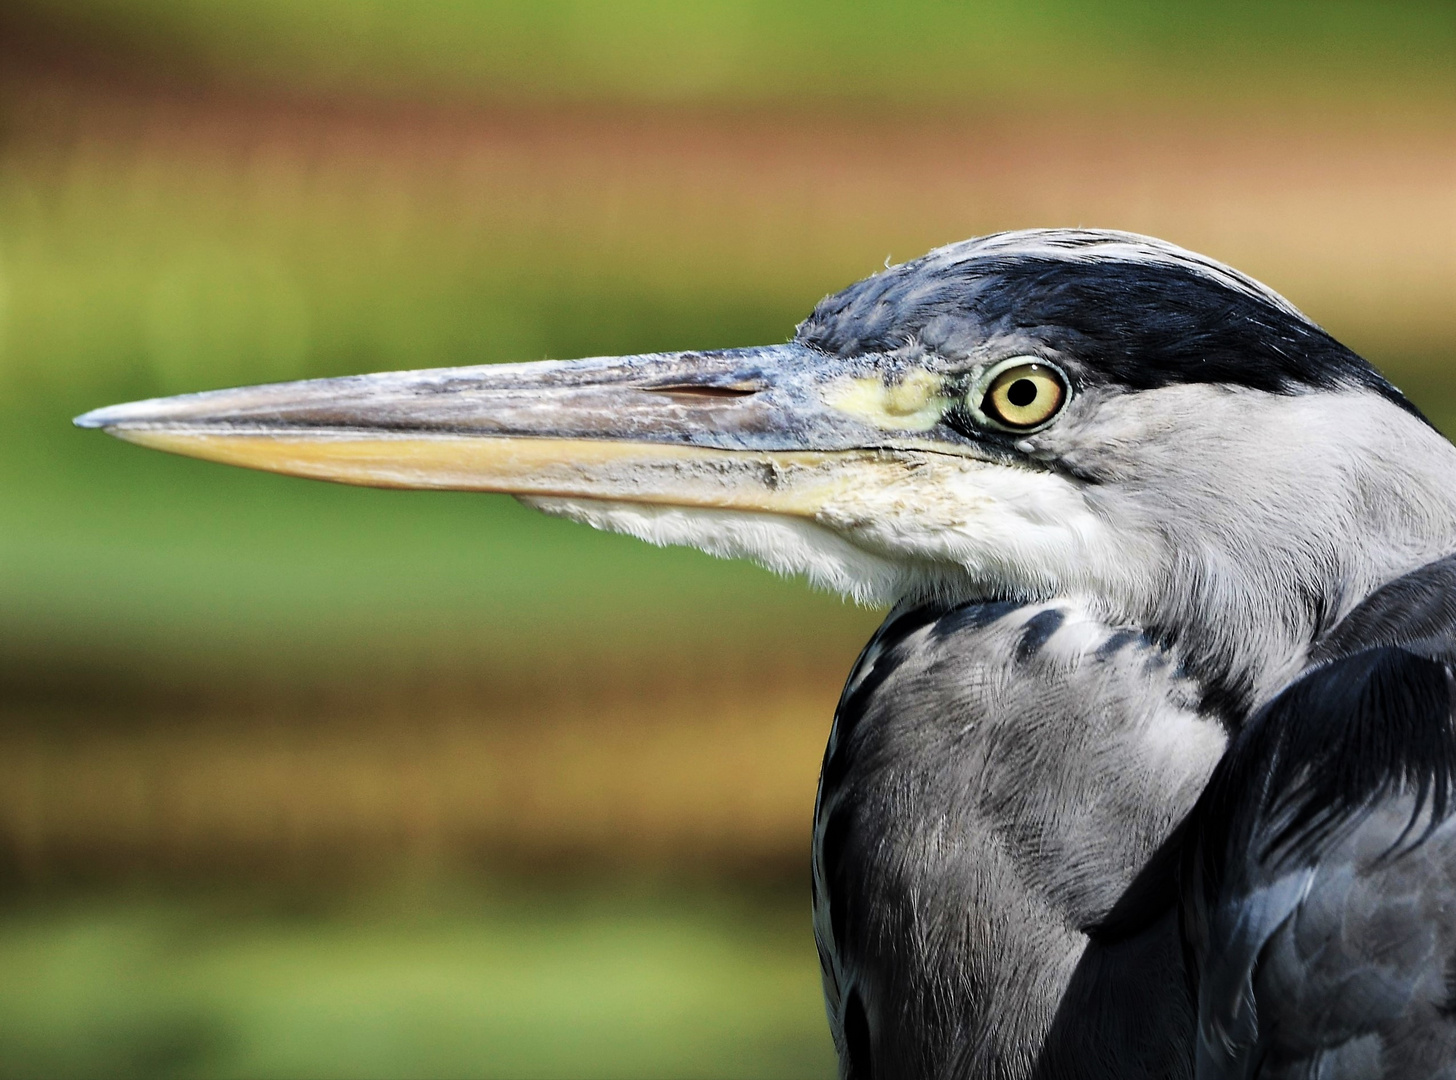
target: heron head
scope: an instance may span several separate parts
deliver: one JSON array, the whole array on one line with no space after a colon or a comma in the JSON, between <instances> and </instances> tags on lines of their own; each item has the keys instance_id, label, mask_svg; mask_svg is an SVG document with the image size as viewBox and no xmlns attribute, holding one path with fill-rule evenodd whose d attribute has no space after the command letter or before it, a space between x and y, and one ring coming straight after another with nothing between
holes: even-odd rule
<instances>
[{"instance_id":1,"label":"heron head","mask_svg":"<svg viewBox=\"0 0 1456 1080\"><path fill-rule=\"evenodd\" d=\"M512 492L542 510L645 539L754 560L868 603L890 603L913 596L1027 598L1075 594L1116 618L1186 638L1190 663L1242 671L1238 655L1279 636L1287 659L1371 588L1453 545L1456 505L1445 491L1453 450L1388 381L1271 290L1219 263L1154 239L1109 231L1029 230L958 243L877 274L823 300L786 345L364 375L195 394L98 409L77 422L158 449L295 475L378 486ZM1260 676L1243 674L1239 694L1255 695Z\"/></svg>"}]
</instances>

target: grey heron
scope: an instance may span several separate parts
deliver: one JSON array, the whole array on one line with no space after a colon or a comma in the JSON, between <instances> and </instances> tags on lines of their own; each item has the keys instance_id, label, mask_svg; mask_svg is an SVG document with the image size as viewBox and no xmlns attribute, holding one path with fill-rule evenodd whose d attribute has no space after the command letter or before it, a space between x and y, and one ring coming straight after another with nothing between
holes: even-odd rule
<instances>
[{"instance_id":1,"label":"grey heron","mask_svg":"<svg viewBox=\"0 0 1456 1080\"><path fill-rule=\"evenodd\" d=\"M102 408L77 420L142 445L250 467L355 484L510 492L546 512L660 543L750 559L891 612L850 673L826 748L813 826L812 896L828 1014L844 1077L1426 1076L1456 1070L1456 880L1452 880L1453 666L1456 451L1387 380L1272 290L1220 263L1155 239L1107 230L1030 230L971 239L886 270L822 300L789 342L771 346L366 375L195 394Z\"/></svg>"}]
</instances>

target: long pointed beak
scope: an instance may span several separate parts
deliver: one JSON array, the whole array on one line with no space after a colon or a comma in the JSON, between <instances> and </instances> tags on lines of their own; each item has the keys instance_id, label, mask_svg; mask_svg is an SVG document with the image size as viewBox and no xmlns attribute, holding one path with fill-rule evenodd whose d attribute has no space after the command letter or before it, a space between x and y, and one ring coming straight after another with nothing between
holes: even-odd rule
<instances>
[{"instance_id":1,"label":"long pointed beak","mask_svg":"<svg viewBox=\"0 0 1456 1080\"><path fill-rule=\"evenodd\" d=\"M944 448L935 431L951 401L940 377L918 367L886 383L871 357L845 360L793 343L767 347L389 373L269 385L148 400L96 410L74 421L139 444L190 456L304 477L380 487L451 489L753 510L810 517L856 477L845 464Z\"/></svg>"}]
</instances>

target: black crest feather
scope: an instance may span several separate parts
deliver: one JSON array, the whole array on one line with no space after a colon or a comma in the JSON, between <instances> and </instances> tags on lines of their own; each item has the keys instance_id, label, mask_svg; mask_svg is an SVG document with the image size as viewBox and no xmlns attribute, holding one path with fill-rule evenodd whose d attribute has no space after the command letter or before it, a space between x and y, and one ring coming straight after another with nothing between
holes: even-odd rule
<instances>
[{"instance_id":1,"label":"black crest feather","mask_svg":"<svg viewBox=\"0 0 1456 1080\"><path fill-rule=\"evenodd\" d=\"M1161 242L1124 233L1089 230L1031 230L985 237L946 247L873 276L823 300L799 329L800 342L842 356L892 351L911 343L952 357L996 336L1014 335L1074 363L1084 383L1106 383L1137 391L1178 383L1222 383L1273 393L1358 386L1374 391L1418 416L1418 411L1369 364L1270 289L1228 267Z\"/></svg>"}]
</instances>

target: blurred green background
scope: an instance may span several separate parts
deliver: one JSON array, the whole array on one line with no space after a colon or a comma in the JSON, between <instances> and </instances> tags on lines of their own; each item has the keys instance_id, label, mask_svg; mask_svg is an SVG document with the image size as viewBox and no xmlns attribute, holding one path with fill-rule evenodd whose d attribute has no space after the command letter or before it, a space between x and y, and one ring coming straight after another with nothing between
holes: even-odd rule
<instances>
[{"instance_id":1,"label":"blurred green background","mask_svg":"<svg viewBox=\"0 0 1456 1080\"><path fill-rule=\"evenodd\" d=\"M462 0L3 0L0 25L0 1076L832 1076L808 914L807 830L819 757L839 684L878 618L748 567L590 533L494 497L343 489L168 458L70 428L71 415L113 401L248 382L371 370L782 341L822 294L929 247L995 229L1081 223L1151 232L1224 259L1270 283L1387 371L1448 431L1456 426L1456 10L1448 3L1047 0L1028 3Z\"/></svg>"}]
</instances>

